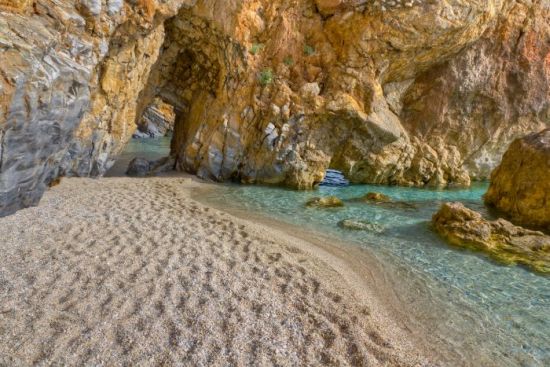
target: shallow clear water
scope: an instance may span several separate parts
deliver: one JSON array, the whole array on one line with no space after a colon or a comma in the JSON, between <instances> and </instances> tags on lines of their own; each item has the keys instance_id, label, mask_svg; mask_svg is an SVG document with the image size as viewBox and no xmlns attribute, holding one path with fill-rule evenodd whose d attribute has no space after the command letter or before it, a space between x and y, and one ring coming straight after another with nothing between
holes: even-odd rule
<instances>
[{"instance_id":1,"label":"shallow clear water","mask_svg":"<svg viewBox=\"0 0 550 367\"><path fill-rule=\"evenodd\" d=\"M116 159L115 163L106 174L105 177L116 177L125 176L129 163L136 157L144 158L150 160L156 160L168 156L170 152L171 135L166 137L156 138L147 138L131 139L128 143L123 151Z\"/></svg>"},{"instance_id":2,"label":"shallow clear water","mask_svg":"<svg viewBox=\"0 0 550 367\"><path fill-rule=\"evenodd\" d=\"M488 186L478 183L470 189L452 190L437 190L361 185L337 188L322 187L314 191L296 191L271 187L222 185L202 198L212 204L261 214L285 222L332 235L368 249L371 254L380 261L392 280L391 285L404 310L428 332L431 342L445 346L449 359L440 361L446 365L456 365L456 361L467 361L464 365L525 366L550 366L550 277L540 276L520 267L507 267L495 263L483 255L449 247L430 230L428 221L443 201L461 201L467 206L490 216L484 209L481 198ZM303 205L310 197L335 195L343 199L359 197L370 191L382 192L397 201L404 201L415 204L416 209L388 208L370 204L347 202L345 207L340 209L308 209ZM362 219L381 224L386 230L381 234L344 230L337 226L338 221L349 218Z\"/></svg>"}]
</instances>

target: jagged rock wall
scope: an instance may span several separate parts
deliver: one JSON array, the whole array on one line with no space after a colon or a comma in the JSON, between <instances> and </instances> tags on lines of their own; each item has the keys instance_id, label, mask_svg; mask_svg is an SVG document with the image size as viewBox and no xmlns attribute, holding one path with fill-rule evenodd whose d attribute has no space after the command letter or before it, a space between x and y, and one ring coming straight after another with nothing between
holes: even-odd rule
<instances>
[{"instance_id":1,"label":"jagged rock wall","mask_svg":"<svg viewBox=\"0 0 550 367\"><path fill-rule=\"evenodd\" d=\"M178 168L217 180L237 179L246 182L263 182L307 188L322 180L326 167L342 170L352 181L412 185L468 184L471 178L486 178L512 139L549 124L549 8L547 0L432 1L278 0L136 0L36 1L0 3L0 211L4 213L36 203L49 181L60 175L102 175L136 129L136 119L156 96L176 107L177 119L172 147Z\"/></svg>"},{"instance_id":2,"label":"jagged rock wall","mask_svg":"<svg viewBox=\"0 0 550 367\"><path fill-rule=\"evenodd\" d=\"M180 168L217 180L236 178L244 182L280 183L305 189L320 181L327 167L342 170L352 181L408 185L468 185L471 178L484 179L498 162L505 148L515 137L548 124L548 7L541 2L527 4L513 1L461 2L408 2L409 6L391 2L331 2L330 10L309 2L272 3L252 2L239 9L237 27L232 26L235 20L221 19L207 12L199 16L209 24L208 30L194 30L205 39L216 33L226 36L249 51L239 56L235 51L230 59L218 51L208 52L203 59L214 61L222 71L209 76L210 93L201 89L188 100L189 111L182 124L186 137L175 145ZM179 17L185 34L190 23ZM175 39L186 39L176 32Z\"/></svg>"},{"instance_id":3,"label":"jagged rock wall","mask_svg":"<svg viewBox=\"0 0 550 367\"><path fill-rule=\"evenodd\" d=\"M135 99L146 82L150 67L156 60L164 37L163 20L174 15L187 1L164 3L153 9L150 1L125 2L118 0L98 1L44 1L0 2L0 5L0 163L0 215L10 213L20 208L36 204L49 183L61 175L102 175L112 162L112 156L117 153L132 133Z\"/></svg>"}]
</instances>

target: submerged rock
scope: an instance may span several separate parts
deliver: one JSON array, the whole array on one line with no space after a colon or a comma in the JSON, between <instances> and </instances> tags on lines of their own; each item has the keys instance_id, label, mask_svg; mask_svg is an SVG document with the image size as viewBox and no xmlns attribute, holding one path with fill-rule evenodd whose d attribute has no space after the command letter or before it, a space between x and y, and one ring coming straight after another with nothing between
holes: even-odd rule
<instances>
[{"instance_id":1,"label":"submerged rock","mask_svg":"<svg viewBox=\"0 0 550 367\"><path fill-rule=\"evenodd\" d=\"M354 219L346 219L338 222L338 226L345 229L360 231L368 231L376 233L384 233L384 227L376 223L373 223L366 220Z\"/></svg>"},{"instance_id":2,"label":"submerged rock","mask_svg":"<svg viewBox=\"0 0 550 367\"><path fill-rule=\"evenodd\" d=\"M387 208L391 209L410 210L415 210L418 208L415 204L402 201L393 201L392 198L384 194L375 192L370 192L361 197L348 200L354 202L368 203L381 206Z\"/></svg>"},{"instance_id":3,"label":"submerged rock","mask_svg":"<svg viewBox=\"0 0 550 367\"><path fill-rule=\"evenodd\" d=\"M529 230L515 225L503 219L492 221L485 220L482 215L465 207L460 203L445 203L432 218L433 229L452 245L484 252L497 261L507 264L522 264L540 273L550 273L550 237L541 232Z\"/></svg>"},{"instance_id":4,"label":"submerged rock","mask_svg":"<svg viewBox=\"0 0 550 367\"><path fill-rule=\"evenodd\" d=\"M534 133L513 142L504 156L500 166L492 173L490 186L484 198L487 205L494 207L509 217L514 223L529 227L539 228L550 232L550 128L538 133Z\"/></svg>"},{"instance_id":5,"label":"submerged rock","mask_svg":"<svg viewBox=\"0 0 550 367\"><path fill-rule=\"evenodd\" d=\"M317 197L310 199L306 202L306 206L309 207L326 208L343 207L344 205L343 201L340 199L334 196L330 196L326 197L322 197L322 198Z\"/></svg>"},{"instance_id":6,"label":"submerged rock","mask_svg":"<svg viewBox=\"0 0 550 367\"><path fill-rule=\"evenodd\" d=\"M370 202L380 203L382 202L386 203L387 202L391 202L392 200L390 197L384 194L375 192L370 192L360 198L357 199L357 201Z\"/></svg>"}]
</instances>

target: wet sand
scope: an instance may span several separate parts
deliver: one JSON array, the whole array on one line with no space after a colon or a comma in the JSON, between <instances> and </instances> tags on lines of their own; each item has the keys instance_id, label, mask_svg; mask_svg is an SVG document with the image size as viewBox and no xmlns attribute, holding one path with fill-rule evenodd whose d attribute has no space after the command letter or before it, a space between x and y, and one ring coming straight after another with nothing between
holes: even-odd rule
<instances>
[{"instance_id":1,"label":"wet sand","mask_svg":"<svg viewBox=\"0 0 550 367\"><path fill-rule=\"evenodd\" d=\"M189 177L163 177L140 179L123 178L89 179L66 179L47 193L39 206L0 220L0 365L143 365L182 366L270 365L293 366L300 365L411 366L428 364L425 349L415 342L412 332L390 316L382 296L378 298L369 272L377 271L359 252L351 253L334 244L310 241L299 235L288 235L284 230L234 216L193 200L190 194L202 185Z\"/></svg>"}]
</instances>

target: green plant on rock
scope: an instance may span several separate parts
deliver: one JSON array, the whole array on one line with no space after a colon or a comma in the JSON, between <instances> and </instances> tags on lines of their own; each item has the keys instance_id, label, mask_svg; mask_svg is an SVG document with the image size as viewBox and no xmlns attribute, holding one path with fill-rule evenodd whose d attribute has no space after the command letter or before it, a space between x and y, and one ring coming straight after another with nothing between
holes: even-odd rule
<instances>
[{"instance_id":1,"label":"green plant on rock","mask_svg":"<svg viewBox=\"0 0 550 367\"><path fill-rule=\"evenodd\" d=\"M306 56L310 56L314 55L316 51L314 47L310 45L306 44L305 46L304 44L304 50L303 48L304 53Z\"/></svg>"},{"instance_id":2,"label":"green plant on rock","mask_svg":"<svg viewBox=\"0 0 550 367\"><path fill-rule=\"evenodd\" d=\"M273 72L271 68L266 68L261 71L259 77L260 84L263 86L266 86L272 83L274 78Z\"/></svg>"},{"instance_id":3,"label":"green plant on rock","mask_svg":"<svg viewBox=\"0 0 550 367\"><path fill-rule=\"evenodd\" d=\"M294 63L294 61L292 57L288 56L286 57L285 57L283 61L285 65L290 66L292 66Z\"/></svg>"},{"instance_id":4,"label":"green plant on rock","mask_svg":"<svg viewBox=\"0 0 550 367\"><path fill-rule=\"evenodd\" d=\"M254 43L251 47L249 51L251 55L256 55L262 51L264 47L264 44L260 43Z\"/></svg>"}]
</instances>

